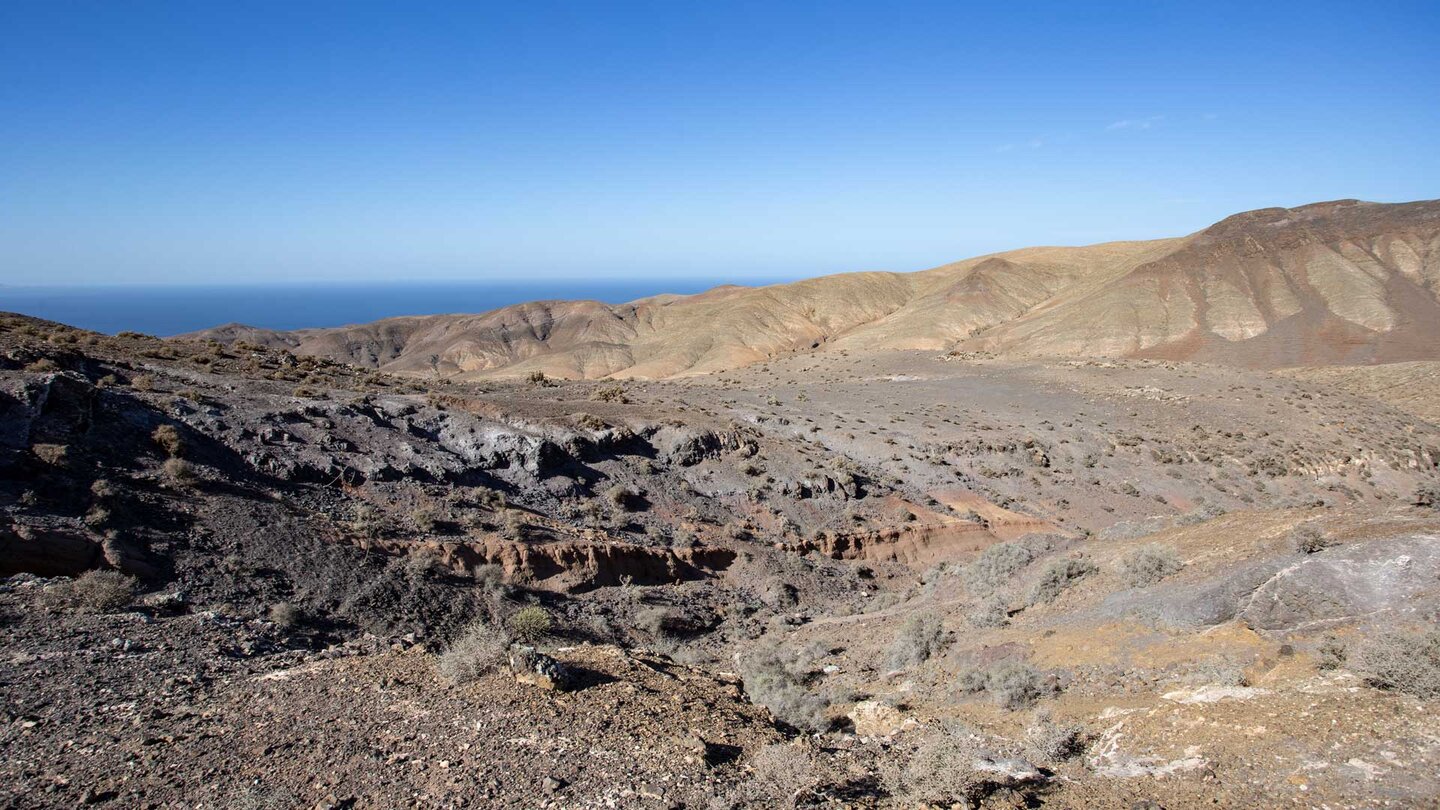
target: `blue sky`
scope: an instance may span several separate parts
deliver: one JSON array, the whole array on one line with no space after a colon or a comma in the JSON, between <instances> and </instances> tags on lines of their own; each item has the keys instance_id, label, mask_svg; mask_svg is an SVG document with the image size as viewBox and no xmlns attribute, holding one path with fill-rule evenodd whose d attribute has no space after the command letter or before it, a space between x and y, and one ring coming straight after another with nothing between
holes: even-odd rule
<instances>
[{"instance_id":1,"label":"blue sky","mask_svg":"<svg viewBox=\"0 0 1440 810\"><path fill-rule=\"evenodd\" d=\"M1179 235L1241 210L1346 197L1393 201L1440 197L1440 6L1431 3L1060 3L322 2L95 2L0 0L0 284L62 283L651 277L776 278L865 269L913 270L997 249Z\"/></svg>"}]
</instances>

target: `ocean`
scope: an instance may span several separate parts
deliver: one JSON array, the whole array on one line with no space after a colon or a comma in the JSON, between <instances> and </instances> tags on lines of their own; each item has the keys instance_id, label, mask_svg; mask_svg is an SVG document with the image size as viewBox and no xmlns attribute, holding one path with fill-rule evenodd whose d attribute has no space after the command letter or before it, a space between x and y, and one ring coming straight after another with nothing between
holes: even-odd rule
<instances>
[{"instance_id":1,"label":"ocean","mask_svg":"<svg viewBox=\"0 0 1440 810\"><path fill-rule=\"evenodd\" d=\"M733 281L718 279L685 278L516 282L330 283L241 286L231 285L128 285L0 287L0 311L17 312L99 332L136 331L165 337L233 322L273 329L338 326L406 315L477 313L524 301L555 299L588 299L617 304L661 293L691 294ZM746 279L746 285L773 283Z\"/></svg>"}]
</instances>

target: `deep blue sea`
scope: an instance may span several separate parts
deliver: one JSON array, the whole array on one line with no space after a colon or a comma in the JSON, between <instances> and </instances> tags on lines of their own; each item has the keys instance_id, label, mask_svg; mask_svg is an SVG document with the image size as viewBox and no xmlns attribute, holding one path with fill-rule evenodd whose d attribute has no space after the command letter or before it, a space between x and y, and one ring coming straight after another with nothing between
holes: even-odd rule
<instances>
[{"instance_id":1,"label":"deep blue sea","mask_svg":"<svg viewBox=\"0 0 1440 810\"><path fill-rule=\"evenodd\" d=\"M696 279L638 279L599 281L540 281L525 283L492 283L468 282L283 284L248 286L185 286L129 285L54 287L0 287L0 311L18 312L112 335L126 329L165 337L233 322L274 329L335 326L367 322L392 316L483 312L510 304L544 299L588 299L617 304L661 293L693 294L731 281ZM747 279L741 283L749 285L769 283Z\"/></svg>"}]
</instances>

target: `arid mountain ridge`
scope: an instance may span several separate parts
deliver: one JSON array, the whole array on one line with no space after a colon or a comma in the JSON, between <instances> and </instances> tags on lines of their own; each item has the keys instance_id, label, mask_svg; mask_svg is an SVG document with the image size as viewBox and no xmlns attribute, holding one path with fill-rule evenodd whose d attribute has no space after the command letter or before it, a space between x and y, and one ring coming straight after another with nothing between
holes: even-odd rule
<instances>
[{"instance_id":1,"label":"arid mountain ridge","mask_svg":"<svg viewBox=\"0 0 1440 810\"><path fill-rule=\"evenodd\" d=\"M1198 361L1258 368L1360 364L1440 359L1440 200L1390 204L1345 200L1239 213L1188 237L1075 247L1036 247L983 256L915 273L856 272L758 288L725 286L692 296L663 295L614 306L594 301L542 301L510 306L482 314L397 317L362 325L281 332L233 324L185 336L249 342L396 373L472 378L525 375L538 371L552 377L656 379L718 372L797 352L900 350L986 352L1007 357L1132 357Z\"/></svg>"}]
</instances>

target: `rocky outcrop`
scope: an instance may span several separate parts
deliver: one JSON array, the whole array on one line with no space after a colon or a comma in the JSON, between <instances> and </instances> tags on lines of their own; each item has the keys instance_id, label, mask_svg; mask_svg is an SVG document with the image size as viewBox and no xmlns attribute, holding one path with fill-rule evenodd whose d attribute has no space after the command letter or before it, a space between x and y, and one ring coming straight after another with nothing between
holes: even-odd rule
<instances>
[{"instance_id":1,"label":"rocky outcrop","mask_svg":"<svg viewBox=\"0 0 1440 810\"><path fill-rule=\"evenodd\" d=\"M360 540L359 547L391 554L425 554L456 573L467 574L480 565L500 565L509 579L534 583L537 587L568 591L582 591L597 587L625 584L650 585L670 584L697 579L725 570L734 562L737 553L731 549L716 547L673 548L644 546L617 542L574 540L547 542L512 541L492 535L481 540L464 540L444 543L401 540Z\"/></svg>"}]
</instances>

